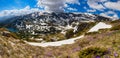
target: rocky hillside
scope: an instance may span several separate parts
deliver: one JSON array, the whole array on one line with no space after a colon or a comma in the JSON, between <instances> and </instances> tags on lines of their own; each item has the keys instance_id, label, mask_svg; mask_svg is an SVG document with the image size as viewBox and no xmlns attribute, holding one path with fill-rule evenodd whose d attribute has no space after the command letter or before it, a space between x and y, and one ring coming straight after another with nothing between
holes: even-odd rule
<instances>
[{"instance_id":1,"label":"rocky hillside","mask_svg":"<svg viewBox=\"0 0 120 58\"><path fill-rule=\"evenodd\" d=\"M77 34L84 30L84 31L89 29L90 27L94 26L95 23L92 22L107 21L111 21L112 19L105 17L97 15L90 14L86 13L85 14L83 13L56 13L52 12L54 13L48 13L44 12L46 13L34 12L36 13L32 13L27 15L17 16L9 19L5 19L7 20L5 21L0 22L1 27L3 27L3 26L7 28L9 28L7 29L13 32L16 32L20 37L26 40L32 41L30 40L34 38L35 39L49 41L55 41L62 40L66 38L68 39L75 36L79 36ZM67 36L69 35L69 31L70 32L72 36L71 37ZM46 39L45 37L46 35ZM56 36L58 37L55 37Z\"/></svg>"}]
</instances>

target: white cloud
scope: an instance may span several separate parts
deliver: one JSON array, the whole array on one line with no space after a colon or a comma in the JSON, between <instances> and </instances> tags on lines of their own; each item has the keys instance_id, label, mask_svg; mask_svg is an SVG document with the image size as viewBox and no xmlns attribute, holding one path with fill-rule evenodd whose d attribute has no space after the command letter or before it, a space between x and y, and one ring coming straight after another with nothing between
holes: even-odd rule
<instances>
[{"instance_id":1,"label":"white cloud","mask_svg":"<svg viewBox=\"0 0 120 58\"><path fill-rule=\"evenodd\" d=\"M62 0L67 2L64 3L76 4L80 5L80 4L79 0Z\"/></svg>"},{"instance_id":2,"label":"white cloud","mask_svg":"<svg viewBox=\"0 0 120 58\"><path fill-rule=\"evenodd\" d=\"M28 6L26 6L26 7L22 9L18 9L8 10L4 10L0 12L0 17L11 16L17 16L22 15L29 14L33 12L40 11L40 10L36 8L32 8L32 9Z\"/></svg>"},{"instance_id":3,"label":"white cloud","mask_svg":"<svg viewBox=\"0 0 120 58\"><path fill-rule=\"evenodd\" d=\"M38 0L38 4L37 2L38 7L44 7L45 11L56 12L63 12L65 7L69 6L67 4L67 3L70 4L76 4L80 5L79 0Z\"/></svg>"},{"instance_id":4,"label":"white cloud","mask_svg":"<svg viewBox=\"0 0 120 58\"><path fill-rule=\"evenodd\" d=\"M120 10L120 6L118 5L120 5L120 1L112 2L109 0L88 0L87 3L88 4L90 8L99 10L110 9L116 10Z\"/></svg>"},{"instance_id":5,"label":"white cloud","mask_svg":"<svg viewBox=\"0 0 120 58\"><path fill-rule=\"evenodd\" d=\"M68 10L73 11L77 11L77 9L75 8L67 8Z\"/></svg>"},{"instance_id":6,"label":"white cloud","mask_svg":"<svg viewBox=\"0 0 120 58\"><path fill-rule=\"evenodd\" d=\"M89 10L88 8L87 12L96 12L96 10L95 9Z\"/></svg>"},{"instance_id":7,"label":"white cloud","mask_svg":"<svg viewBox=\"0 0 120 58\"><path fill-rule=\"evenodd\" d=\"M118 13L116 13L113 11L107 11L109 12L102 13L99 15L103 16L115 19L118 19L119 18L117 14ZM110 17L110 15L111 15L111 16Z\"/></svg>"},{"instance_id":8,"label":"white cloud","mask_svg":"<svg viewBox=\"0 0 120 58\"><path fill-rule=\"evenodd\" d=\"M99 9L97 10L105 9L105 7L101 4L104 2L108 0L88 0L87 3L89 6L90 7L94 9Z\"/></svg>"},{"instance_id":9,"label":"white cloud","mask_svg":"<svg viewBox=\"0 0 120 58\"><path fill-rule=\"evenodd\" d=\"M85 9L87 9L87 7L82 7Z\"/></svg>"},{"instance_id":10,"label":"white cloud","mask_svg":"<svg viewBox=\"0 0 120 58\"><path fill-rule=\"evenodd\" d=\"M120 1L116 2L107 2L103 5L107 8L116 10L120 10Z\"/></svg>"}]
</instances>

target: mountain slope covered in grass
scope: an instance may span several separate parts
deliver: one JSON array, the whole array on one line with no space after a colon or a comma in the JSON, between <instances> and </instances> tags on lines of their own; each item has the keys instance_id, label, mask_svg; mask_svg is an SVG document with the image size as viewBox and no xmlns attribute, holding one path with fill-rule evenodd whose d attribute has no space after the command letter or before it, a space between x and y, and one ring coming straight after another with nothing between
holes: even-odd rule
<instances>
[{"instance_id":1,"label":"mountain slope covered in grass","mask_svg":"<svg viewBox=\"0 0 120 58\"><path fill-rule=\"evenodd\" d=\"M119 46L120 42L120 26L119 28L120 24L118 19L117 21L105 22L112 25L113 27L109 29L102 29L97 32L85 33L85 37L77 40L76 41L74 44L69 44L56 47L42 47L32 46L24 42L23 40L17 39L18 38L15 34L4 29L0 29L0 57L5 58L95 58L99 57L104 58L120 58L120 44Z\"/></svg>"}]
</instances>

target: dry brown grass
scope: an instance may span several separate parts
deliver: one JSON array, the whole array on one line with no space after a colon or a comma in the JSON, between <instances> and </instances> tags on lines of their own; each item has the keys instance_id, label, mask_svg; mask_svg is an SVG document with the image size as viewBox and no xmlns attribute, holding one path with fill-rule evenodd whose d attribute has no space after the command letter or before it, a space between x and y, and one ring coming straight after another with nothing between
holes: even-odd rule
<instances>
[{"instance_id":1,"label":"dry brown grass","mask_svg":"<svg viewBox=\"0 0 120 58\"><path fill-rule=\"evenodd\" d=\"M105 32L100 31L100 32L93 35L94 34L89 34L85 36L85 37L78 40L76 40L76 43L69 45L65 45L57 47L44 47L46 48L41 47L37 47L29 45L18 39L14 39L13 37L7 37L0 35L0 56L3 58L79 58L83 56L80 56L80 54L81 52L79 51L84 51L89 52L86 50L85 49L92 47L99 47L100 49L101 50L107 51L110 52L101 56L100 54L100 57L107 58L107 57L110 58L120 58L120 30L115 30L111 31L109 30L107 31L103 31ZM93 50L98 51L99 49L90 48ZM88 53L89 55L93 57L97 55L92 55ZM101 53L103 52L99 52Z\"/></svg>"}]
</instances>

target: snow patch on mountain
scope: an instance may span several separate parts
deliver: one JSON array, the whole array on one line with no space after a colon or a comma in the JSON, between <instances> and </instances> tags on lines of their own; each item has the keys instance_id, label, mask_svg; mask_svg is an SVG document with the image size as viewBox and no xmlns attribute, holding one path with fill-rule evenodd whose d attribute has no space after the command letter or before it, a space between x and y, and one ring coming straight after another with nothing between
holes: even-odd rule
<instances>
[{"instance_id":1,"label":"snow patch on mountain","mask_svg":"<svg viewBox=\"0 0 120 58\"><path fill-rule=\"evenodd\" d=\"M75 40L79 39L84 37L84 35L82 35L78 37L65 40L55 42L51 42L41 43L29 42L25 42L27 43L34 46L39 46L43 47L54 46L60 46L66 44L71 44L75 43Z\"/></svg>"},{"instance_id":2,"label":"snow patch on mountain","mask_svg":"<svg viewBox=\"0 0 120 58\"><path fill-rule=\"evenodd\" d=\"M34 46L39 46L43 47L54 46L60 46L66 44L71 44L75 43L75 39L76 40L84 37L84 35L82 35L75 38L72 38L65 40L53 42L40 43L32 42L25 42L27 43ZM94 32L99 30L100 29L111 28L112 26L107 24L103 22L100 22L97 24L87 32ZM69 27L70 29L70 26Z\"/></svg>"},{"instance_id":3,"label":"snow patch on mountain","mask_svg":"<svg viewBox=\"0 0 120 58\"><path fill-rule=\"evenodd\" d=\"M89 30L88 32L94 32L99 30L100 29L111 28L113 26L103 23L105 22L99 22L99 23Z\"/></svg>"},{"instance_id":4,"label":"snow patch on mountain","mask_svg":"<svg viewBox=\"0 0 120 58\"><path fill-rule=\"evenodd\" d=\"M72 29L74 28L70 25L68 25L64 28L67 30L68 29Z\"/></svg>"}]
</instances>

